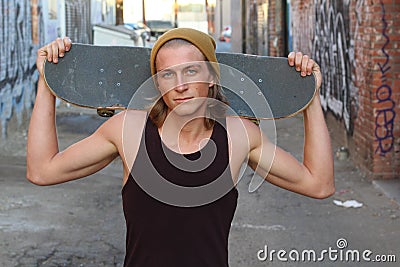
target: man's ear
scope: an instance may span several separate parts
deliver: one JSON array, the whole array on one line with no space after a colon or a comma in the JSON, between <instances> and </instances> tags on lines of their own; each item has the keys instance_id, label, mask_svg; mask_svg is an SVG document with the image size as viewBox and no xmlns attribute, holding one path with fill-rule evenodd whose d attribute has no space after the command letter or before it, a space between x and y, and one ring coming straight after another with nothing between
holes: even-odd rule
<instances>
[{"instance_id":1,"label":"man's ear","mask_svg":"<svg viewBox=\"0 0 400 267\"><path fill-rule=\"evenodd\" d=\"M216 80L214 75L210 73L209 78L209 88L213 87L215 84L215 80Z\"/></svg>"}]
</instances>

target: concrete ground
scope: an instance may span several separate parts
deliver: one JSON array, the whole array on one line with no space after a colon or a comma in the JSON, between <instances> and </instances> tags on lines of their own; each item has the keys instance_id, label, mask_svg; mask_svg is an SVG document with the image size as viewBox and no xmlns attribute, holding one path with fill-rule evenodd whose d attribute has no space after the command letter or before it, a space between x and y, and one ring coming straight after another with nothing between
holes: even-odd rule
<instances>
[{"instance_id":1,"label":"concrete ground","mask_svg":"<svg viewBox=\"0 0 400 267\"><path fill-rule=\"evenodd\" d=\"M239 185L239 203L233 222L229 241L230 267L294 266L398 266L400 259L400 231L399 180L374 182L362 176L353 164L351 158L343 161L335 159L336 194L325 200L310 199L281 189L265 182L253 194L248 191L249 177L244 177ZM48 187L40 187L30 184L25 178L25 150L26 134L22 131L8 136L7 140L2 139L0 144L0 267L38 266L122 266L125 246L125 228L121 200L122 171L118 160L97 174L74 182ZM91 132L104 120L89 113L69 113L61 109L58 120L61 149ZM277 121L278 144L300 159L302 150L303 127L301 117ZM347 208L336 205L334 201L355 200L363 205L358 208ZM332 154L341 145L334 143ZM378 258L391 262L377 262Z\"/></svg>"}]
</instances>

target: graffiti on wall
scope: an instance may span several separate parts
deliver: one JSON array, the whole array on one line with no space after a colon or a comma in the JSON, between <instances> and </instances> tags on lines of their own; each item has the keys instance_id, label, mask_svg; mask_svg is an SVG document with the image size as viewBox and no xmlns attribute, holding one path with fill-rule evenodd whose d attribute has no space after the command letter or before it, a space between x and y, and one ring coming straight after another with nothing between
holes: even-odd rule
<instances>
[{"instance_id":1,"label":"graffiti on wall","mask_svg":"<svg viewBox=\"0 0 400 267\"><path fill-rule=\"evenodd\" d=\"M352 134L358 107L357 87L355 82L359 80L364 81L372 79L365 70L365 66L355 58L355 49L361 39L359 28L365 23L367 15L364 10L367 0L360 0L355 2L349 1L327 0L314 0L312 4L302 5L304 15L301 19L302 24L307 21L306 25L315 25L314 33L309 29L302 29L314 27L297 27L299 38L298 42L303 50L311 47L313 58L320 64L323 77L323 85L321 89L321 98L324 109L332 111L337 117L343 120L348 132ZM377 66L380 76L380 84L376 87L376 91L373 96L375 105L374 113L375 123L374 135L377 142L375 153L384 156L394 149L394 131L396 114L394 97L389 79L392 65L388 49L390 42L387 18L384 1L379 1L381 10L381 35L384 42L380 50L383 60ZM350 15L354 15L355 21L350 21ZM307 43L311 36L313 41L311 45ZM314 9L314 15L309 11ZM350 14L350 10L355 13Z\"/></svg>"},{"instance_id":2,"label":"graffiti on wall","mask_svg":"<svg viewBox=\"0 0 400 267\"><path fill-rule=\"evenodd\" d=\"M357 107L357 89L353 82L352 76L355 69L354 66L355 62L354 55L354 37L350 33L350 16L349 12L350 6L350 1L337 1L315 0L315 36L313 42L312 52L313 56L320 65L323 77L323 85L321 88L321 97L323 106L325 110L329 109L337 116L343 120L348 131L352 133Z\"/></svg>"},{"instance_id":3,"label":"graffiti on wall","mask_svg":"<svg viewBox=\"0 0 400 267\"><path fill-rule=\"evenodd\" d=\"M396 105L393 99L392 90L391 86L387 82L387 78L391 68L390 56L387 51L387 47L390 43L390 39L387 33L388 28L388 24L386 20L386 15L384 3L380 1L382 9L382 34L384 43L380 50L384 56L385 59L383 63L378 63L379 69L381 75L380 79L381 85L377 88L375 96L377 101L376 115L375 120L375 135L378 145L375 151L375 154L379 153L381 156L385 156L389 152L393 150L394 144L394 124L396 115L395 108Z\"/></svg>"},{"instance_id":4,"label":"graffiti on wall","mask_svg":"<svg viewBox=\"0 0 400 267\"><path fill-rule=\"evenodd\" d=\"M66 35L70 37L74 42L85 43L90 43L91 39L90 10L90 1L82 0L69 0L65 2L66 26Z\"/></svg>"},{"instance_id":5,"label":"graffiti on wall","mask_svg":"<svg viewBox=\"0 0 400 267\"><path fill-rule=\"evenodd\" d=\"M11 117L15 115L19 124L21 124L24 111L31 109L35 92L35 87L38 77L35 64L36 56L36 51L40 43L44 38L38 29L43 28L43 18L40 0L33 1L27 0L0 0L1 11L0 26L0 105L1 131L1 136L5 139L7 132L7 125Z\"/></svg>"}]
</instances>

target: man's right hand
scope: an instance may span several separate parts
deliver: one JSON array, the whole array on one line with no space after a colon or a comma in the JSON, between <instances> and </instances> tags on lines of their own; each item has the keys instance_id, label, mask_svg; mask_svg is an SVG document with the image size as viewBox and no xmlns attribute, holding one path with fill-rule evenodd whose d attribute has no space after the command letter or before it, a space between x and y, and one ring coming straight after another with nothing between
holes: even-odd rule
<instances>
[{"instance_id":1,"label":"man's right hand","mask_svg":"<svg viewBox=\"0 0 400 267\"><path fill-rule=\"evenodd\" d=\"M71 38L66 37L62 38L64 39L58 38L52 42L40 48L37 53L36 65L38 70L41 75L43 75L43 68L44 62L47 58L47 61L51 62L58 63L58 58L64 56L66 51L67 52L71 49L72 43L70 39Z\"/></svg>"}]
</instances>

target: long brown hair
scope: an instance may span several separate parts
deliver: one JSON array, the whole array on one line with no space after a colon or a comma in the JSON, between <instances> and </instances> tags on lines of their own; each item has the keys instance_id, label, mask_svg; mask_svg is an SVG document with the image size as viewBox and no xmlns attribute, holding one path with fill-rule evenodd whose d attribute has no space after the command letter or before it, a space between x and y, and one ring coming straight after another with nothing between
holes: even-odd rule
<instances>
[{"instance_id":1,"label":"long brown hair","mask_svg":"<svg viewBox=\"0 0 400 267\"><path fill-rule=\"evenodd\" d=\"M207 105L206 113L204 122L207 129L211 129L215 123L215 119L220 118L225 116L226 106L228 103L226 98L219 83L219 75L216 74L214 69L209 61L207 61L207 66L209 70L215 81L213 86L209 88L208 94L208 98L217 100L215 101L210 101ZM149 114L150 118L157 127L160 128L164 122L167 116L168 108L161 96L151 107ZM170 47L177 48L183 45L194 45L186 40L180 39L172 39L164 44L163 47ZM203 60L206 60L205 56Z\"/></svg>"}]
</instances>

